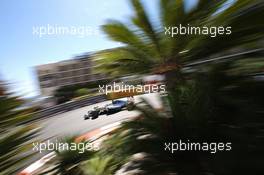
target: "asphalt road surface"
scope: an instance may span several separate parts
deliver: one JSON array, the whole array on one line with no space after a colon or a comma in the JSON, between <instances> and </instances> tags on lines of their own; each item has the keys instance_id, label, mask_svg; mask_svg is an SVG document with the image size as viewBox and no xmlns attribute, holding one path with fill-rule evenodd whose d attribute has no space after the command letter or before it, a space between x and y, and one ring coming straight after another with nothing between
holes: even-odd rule
<instances>
[{"instance_id":1,"label":"asphalt road surface","mask_svg":"<svg viewBox=\"0 0 264 175\"><path fill-rule=\"evenodd\" d=\"M135 117L139 115L139 111L130 111L124 110L114 114L110 115L100 115L97 119L93 120L84 120L83 116L87 113L88 110L92 110L96 106L102 107L107 104L111 103L111 101L104 101L106 102L99 103L81 108L57 115L46 119L39 124L43 128L40 134L39 139L44 140L42 139L60 138L64 136L69 136L80 135L109 124L129 118ZM136 103L140 101L142 97L146 99L150 104L156 108L161 108L161 103L158 94L147 94L134 97Z\"/></svg>"}]
</instances>

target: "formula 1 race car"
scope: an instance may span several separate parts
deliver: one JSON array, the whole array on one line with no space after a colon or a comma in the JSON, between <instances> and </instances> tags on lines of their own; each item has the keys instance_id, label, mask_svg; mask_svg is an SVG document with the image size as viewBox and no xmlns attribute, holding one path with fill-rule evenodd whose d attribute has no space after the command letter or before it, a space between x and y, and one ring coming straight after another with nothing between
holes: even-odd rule
<instances>
[{"instance_id":1,"label":"formula 1 race car","mask_svg":"<svg viewBox=\"0 0 264 175\"><path fill-rule=\"evenodd\" d=\"M94 109L89 111L88 112L88 113L84 115L84 120L89 119L95 119L99 117L99 115L104 115L104 114L108 115L116 113L120 111L125 108L128 110L132 110L134 106L134 102L132 101L119 100L115 100L110 104L108 104L101 108L97 107L94 107Z\"/></svg>"}]
</instances>

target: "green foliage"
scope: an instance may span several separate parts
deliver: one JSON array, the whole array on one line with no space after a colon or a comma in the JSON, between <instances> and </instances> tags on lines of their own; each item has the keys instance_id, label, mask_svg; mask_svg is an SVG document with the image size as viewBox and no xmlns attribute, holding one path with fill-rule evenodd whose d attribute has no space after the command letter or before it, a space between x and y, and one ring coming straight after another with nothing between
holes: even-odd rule
<instances>
[{"instance_id":1,"label":"green foliage","mask_svg":"<svg viewBox=\"0 0 264 175\"><path fill-rule=\"evenodd\" d=\"M86 88L83 88L76 90L75 94L77 97L87 95L89 94L89 90Z\"/></svg>"},{"instance_id":2,"label":"green foliage","mask_svg":"<svg viewBox=\"0 0 264 175\"><path fill-rule=\"evenodd\" d=\"M132 25L127 25L117 21L110 21L101 27L111 40L123 43L123 47L118 48L107 51L99 55L101 65L99 69L111 74L126 73L139 73L152 72L155 68L163 67L168 64L172 65L177 64L176 69L188 62L209 57L213 55L219 54L231 49L241 47L246 45L246 49L251 47L254 42L263 39L264 34L262 30L264 26L264 24L260 17L264 15L264 7L263 2L256 0L238 0L234 2L228 7L224 9L223 5L226 5L227 0L199 0L197 6L190 10L186 10L182 0L160 0L160 4L159 8L160 13L158 25L154 25L140 0L130 0L134 11L134 15L131 19ZM232 35L219 35L213 38L206 35L176 35L172 37L165 35L165 27L179 26L179 24L199 27L208 26L230 26L232 30ZM183 54L182 51L188 51Z\"/></svg>"},{"instance_id":3,"label":"green foliage","mask_svg":"<svg viewBox=\"0 0 264 175\"><path fill-rule=\"evenodd\" d=\"M112 161L113 158L111 156L107 156L101 157L97 156L93 158L92 158L85 163L82 167L83 170L86 175L112 175L114 172L115 167L113 166Z\"/></svg>"},{"instance_id":4,"label":"green foliage","mask_svg":"<svg viewBox=\"0 0 264 175\"><path fill-rule=\"evenodd\" d=\"M31 149L31 144L32 140L36 135L38 130L37 126L29 122L32 118L30 114L31 110L19 110L19 107L25 102L18 97L6 92L4 85L1 85L0 89L1 93L0 100L0 134L1 132L0 141L0 174L3 175L10 174L14 174L24 166L25 161L29 159L34 154Z\"/></svg>"},{"instance_id":5,"label":"green foliage","mask_svg":"<svg viewBox=\"0 0 264 175\"><path fill-rule=\"evenodd\" d=\"M114 150L110 148L105 154L111 155L115 159L120 162L119 167L127 161L129 157L136 153L143 152L148 153L152 157L140 166L148 174L168 174L172 173L183 174L260 174L264 171L260 163L264 160L261 155L263 151L263 99L264 95L262 91L263 83L252 76L263 71L263 53L259 55L245 55L238 57L233 61L215 61L216 65L208 64L191 69L193 73L186 74L181 70L186 64L197 60L199 61L226 53L233 49L240 51L263 46L255 43L263 39L264 34L263 30L264 24L261 18L264 14L264 3L259 0L238 0L233 2L227 7L223 7L229 2L225 0L199 0L197 6L187 11L182 0L160 0L160 16L158 25L154 25L140 0L130 0L135 13L131 20L132 25L127 25L117 21L111 21L101 27L111 40L123 43L123 47L110 50L100 55L101 70L114 74L127 73L143 73L156 71L165 73L168 92L167 101L169 102L168 111L161 113L156 111L149 105L138 109L144 114L141 118L125 123L119 131L105 143L107 148L107 142L117 145ZM164 151L164 142L175 142L179 140L191 140L195 142L232 142L233 148L231 152L220 152L213 156L207 152L178 152L173 155ZM202 35L176 35L172 37L165 35L164 27L178 26L180 24L200 27L207 26L229 26L233 29L231 35L220 35L213 37ZM167 68L171 64L173 70Z\"/></svg>"}]
</instances>

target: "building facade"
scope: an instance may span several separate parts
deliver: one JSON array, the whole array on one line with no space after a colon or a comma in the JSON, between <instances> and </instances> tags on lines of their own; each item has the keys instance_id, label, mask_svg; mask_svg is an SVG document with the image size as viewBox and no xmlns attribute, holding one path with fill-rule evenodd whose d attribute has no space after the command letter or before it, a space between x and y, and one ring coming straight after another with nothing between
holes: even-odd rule
<instances>
[{"instance_id":1,"label":"building facade","mask_svg":"<svg viewBox=\"0 0 264 175\"><path fill-rule=\"evenodd\" d=\"M36 68L37 76L41 93L42 96L53 96L55 91L59 88L64 86L80 84L97 81L103 79L104 79L104 75L96 73L94 73L94 70L95 66L91 58L87 53L86 55L82 55L69 60L62 61L54 63L47 64L36 66Z\"/></svg>"}]
</instances>

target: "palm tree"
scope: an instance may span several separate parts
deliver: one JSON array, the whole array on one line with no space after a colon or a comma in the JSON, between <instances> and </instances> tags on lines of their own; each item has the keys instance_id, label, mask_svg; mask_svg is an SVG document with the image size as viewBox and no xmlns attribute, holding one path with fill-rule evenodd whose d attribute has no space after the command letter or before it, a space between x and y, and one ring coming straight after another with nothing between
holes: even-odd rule
<instances>
[{"instance_id":1,"label":"palm tree","mask_svg":"<svg viewBox=\"0 0 264 175\"><path fill-rule=\"evenodd\" d=\"M263 87L263 83L248 80L242 70L246 70L252 73L248 66L249 61L255 68L256 62L252 59L255 55L246 56L246 63L239 58L238 62L230 61L214 66L207 64L193 74L188 74L188 80L183 74L182 68L187 64L196 61L200 61L214 56L218 56L233 49L243 50L253 48L259 40L263 40L263 31L264 24L260 16L264 16L264 3L259 0L239 0L231 2L227 0L199 0L197 6L187 11L182 0L160 0L160 17L158 22L154 24L148 15L140 0L130 0L135 13L131 20L132 24L127 25L117 21L111 21L101 27L111 40L120 42L125 46L100 53L101 68L111 73L165 73L168 93L169 104L172 109L171 113L160 114L149 106L145 109L140 109L145 117L124 124L116 136L123 142L107 153L120 158L123 152L128 157L136 153L143 152L149 153L151 157L148 162L143 163L142 167L147 174L167 174L171 173L188 174L233 174L259 174L262 170L260 163L262 159L259 155L263 146L261 129L264 122L260 117L263 104L260 100L264 93L256 93L256 89ZM164 142L174 142L180 139L197 141L218 142L232 142L234 151L230 153L219 153L214 158L207 152L179 152L173 155L164 151ZM166 35L164 29L170 27L181 25L185 26L189 25L201 27L206 26L229 26L233 29L231 35L220 35L216 37L212 37L205 35L176 35L172 37ZM125 133L122 138L118 137ZM228 2L229 6L225 7ZM258 138L253 135L257 134ZM173 116L168 118L165 116Z\"/></svg>"},{"instance_id":2,"label":"palm tree","mask_svg":"<svg viewBox=\"0 0 264 175\"><path fill-rule=\"evenodd\" d=\"M3 175L10 174L14 174L23 167L25 166L25 162L32 156L35 155L31 149L32 147L30 146L33 138L37 135L38 127L30 122L28 121L32 120L32 115L29 114L33 112L29 109L20 110L19 107L24 103L21 98L11 93L7 92L6 85L1 83L0 88L0 134L1 132L0 141L0 174Z\"/></svg>"},{"instance_id":3,"label":"palm tree","mask_svg":"<svg viewBox=\"0 0 264 175\"><path fill-rule=\"evenodd\" d=\"M185 64L195 60L201 60L221 53L237 47L247 46L256 41L262 39L264 34L262 30L264 24L260 16L264 15L264 8L263 1L259 0L239 0L232 2L225 0L200 0L194 8L190 10L186 10L184 0L160 0L159 10L160 14L159 21L154 24L148 15L146 10L140 0L130 0L134 11L134 15L131 19L131 24L127 25L121 22L112 20L101 27L111 40L122 43L125 46L100 53L101 58L99 62L102 63L101 69L113 73L147 73L145 72L165 73L167 80L167 88L173 87L175 83L175 77L181 80L181 69ZM176 35L172 37L165 34L165 29L175 26L181 25L186 26L194 26L198 27L209 26L217 26L232 27L232 35L219 35L216 37L211 37L208 35ZM227 3L231 3L230 7L225 7Z\"/></svg>"}]
</instances>

